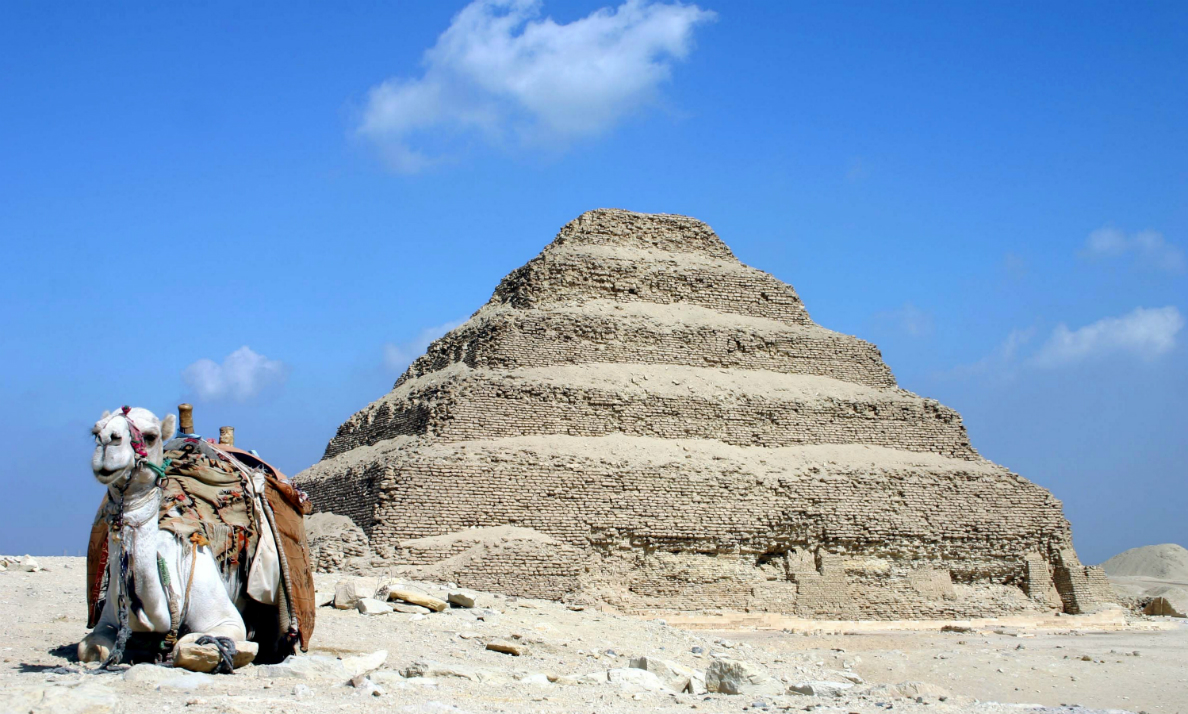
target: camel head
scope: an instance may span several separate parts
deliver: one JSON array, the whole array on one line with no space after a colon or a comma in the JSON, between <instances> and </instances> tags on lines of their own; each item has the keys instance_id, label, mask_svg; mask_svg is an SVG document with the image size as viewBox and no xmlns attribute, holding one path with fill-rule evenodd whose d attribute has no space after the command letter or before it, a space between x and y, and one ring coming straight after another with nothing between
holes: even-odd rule
<instances>
[{"instance_id":1,"label":"camel head","mask_svg":"<svg viewBox=\"0 0 1188 714\"><path fill-rule=\"evenodd\" d=\"M146 409L125 407L115 412L105 412L92 430L96 443L92 459L92 469L97 480L105 486L114 486L122 489L127 488L126 479L153 481L155 476L149 469L137 469L138 462L147 461L159 465L163 457L163 444L174 436L176 421L174 415L170 414L162 421Z\"/></svg>"}]
</instances>

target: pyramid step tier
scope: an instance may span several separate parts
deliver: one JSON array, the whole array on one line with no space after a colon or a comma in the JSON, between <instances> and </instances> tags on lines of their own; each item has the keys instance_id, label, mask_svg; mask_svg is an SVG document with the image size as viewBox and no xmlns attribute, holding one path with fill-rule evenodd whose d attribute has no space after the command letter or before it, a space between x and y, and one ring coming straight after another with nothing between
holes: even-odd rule
<instances>
[{"instance_id":1,"label":"pyramid step tier","mask_svg":"<svg viewBox=\"0 0 1188 714\"><path fill-rule=\"evenodd\" d=\"M745 266L737 261L704 257L700 255L578 244L552 247L503 279L494 292L491 303L526 309L603 299L626 303L691 304L722 312L770 319L794 325L813 324L800 298L791 286L764 272Z\"/></svg>"},{"instance_id":2,"label":"pyramid step tier","mask_svg":"<svg viewBox=\"0 0 1188 714\"><path fill-rule=\"evenodd\" d=\"M460 364L405 383L346 422L327 448L326 457L402 435L427 434L446 442L528 435L601 436L614 433L662 438L713 439L741 446L788 446L804 444L870 444L968 459L977 458L959 415L952 409L902 390L869 388L820 377L763 372L649 365L588 364L584 365L507 371L470 369Z\"/></svg>"},{"instance_id":3,"label":"pyramid step tier","mask_svg":"<svg viewBox=\"0 0 1188 714\"><path fill-rule=\"evenodd\" d=\"M994 464L870 446L737 447L715 442L616 436L599 437L523 437L448 443L425 437L400 437L323 461L302 474L300 485L321 509L337 512L365 502L365 511L352 515L369 530L373 546L452 533L474 527L514 526L534 529L574 546L602 553L629 546L642 552L718 552L825 551L905 563L916 561L944 562L957 582L1002 582L1018 575L1026 553L1049 553L1071 542L1059 501L1047 491Z\"/></svg>"},{"instance_id":4,"label":"pyramid step tier","mask_svg":"<svg viewBox=\"0 0 1188 714\"><path fill-rule=\"evenodd\" d=\"M704 257L737 261L731 250L708 225L701 221L687 216L668 214L641 214L618 209L597 209L586 212L561 228L551 247L584 245L595 246L622 247L678 253L698 254Z\"/></svg>"},{"instance_id":5,"label":"pyramid step tier","mask_svg":"<svg viewBox=\"0 0 1188 714\"><path fill-rule=\"evenodd\" d=\"M488 304L463 325L430 345L426 354L416 359L396 385L460 362L474 368L508 369L591 363L662 364L755 370L820 376L875 387L895 387L896 380L875 346L860 339L815 326L792 326L772 320L726 314L692 305L617 304L610 301L594 301L580 306L561 306L548 310L520 310Z\"/></svg>"}]
</instances>

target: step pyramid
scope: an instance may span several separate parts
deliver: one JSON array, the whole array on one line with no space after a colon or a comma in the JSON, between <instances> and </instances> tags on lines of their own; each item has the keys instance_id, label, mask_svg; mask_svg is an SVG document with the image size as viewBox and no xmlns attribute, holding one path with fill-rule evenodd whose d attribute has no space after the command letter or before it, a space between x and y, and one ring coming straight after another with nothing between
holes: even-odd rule
<instances>
[{"instance_id":1,"label":"step pyramid","mask_svg":"<svg viewBox=\"0 0 1188 714\"><path fill-rule=\"evenodd\" d=\"M977 454L956 411L899 388L875 345L816 325L792 286L742 263L706 224L688 217L604 209L587 212L564 227L540 255L502 279L489 302L458 328L431 344L386 394L347 420L329 443L322 461L296 477L318 509L348 516L365 531L378 558L471 587L527 596L596 600L627 610L743 610L811 617L896 619L981 616L1052 609L1083 613L1111 600L1102 572L1077 562L1061 503L1047 491Z\"/></svg>"}]
</instances>

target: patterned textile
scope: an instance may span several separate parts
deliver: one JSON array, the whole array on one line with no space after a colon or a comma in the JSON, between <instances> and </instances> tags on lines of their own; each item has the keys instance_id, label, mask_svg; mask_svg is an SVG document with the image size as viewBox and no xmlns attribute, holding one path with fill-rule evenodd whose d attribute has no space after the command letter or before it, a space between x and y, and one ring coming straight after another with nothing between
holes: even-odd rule
<instances>
[{"instance_id":1,"label":"patterned textile","mask_svg":"<svg viewBox=\"0 0 1188 714\"><path fill-rule=\"evenodd\" d=\"M209 543L226 581L234 580L241 563L250 564L258 543L262 515L256 512L245 477L229 457L202 441L190 438L173 440L163 456L171 462L161 483L162 493L159 528L173 532L184 542L190 542L196 532ZM245 571L237 581L242 583L246 575Z\"/></svg>"}]
</instances>

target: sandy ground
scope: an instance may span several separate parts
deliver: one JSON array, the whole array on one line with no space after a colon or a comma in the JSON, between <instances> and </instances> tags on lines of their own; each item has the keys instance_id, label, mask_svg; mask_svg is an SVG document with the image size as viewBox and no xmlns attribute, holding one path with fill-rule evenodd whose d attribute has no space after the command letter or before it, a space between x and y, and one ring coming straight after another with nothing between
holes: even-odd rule
<instances>
[{"instance_id":1,"label":"sandy ground","mask_svg":"<svg viewBox=\"0 0 1188 714\"><path fill-rule=\"evenodd\" d=\"M248 666L232 676L185 675L146 666L97 674L73 662L74 646L85 632L84 561L80 558L39 558L46 572L0 572L0 605L8 620L0 635L0 712L307 712L368 711L429 712L646 712L659 711L978 712L1122 710L1188 714L1188 626L1163 618L1141 619L1109 630L1072 618L1061 618L1061 630L1012 625L961 632L890 630L868 625L849 634L799 634L781 631L692 629L604 612L569 610L564 605L480 594L477 609L453 609L428 615L390 614L373 617L321 607L312 654L332 658L388 652L383 668L369 676L384 691L380 697L351 686L341 674L292 679L293 670ZM663 658L703 671L715 658L742 659L791 684L817 681L858 682L839 697L786 694L775 696L694 695L642 690L639 686L606 681L605 672L627 669L630 658L644 655ZM399 673L418 660L437 662L439 669L487 673L485 682L442 675L406 678ZM939 685L918 701L877 686L909 681ZM487 650L484 643L497 638L527 645L527 654L516 657ZM340 575L318 575L318 591L328 600ZM565 677L602 672L602 683L566 683Z\"/></svg>"}]
</instances>

